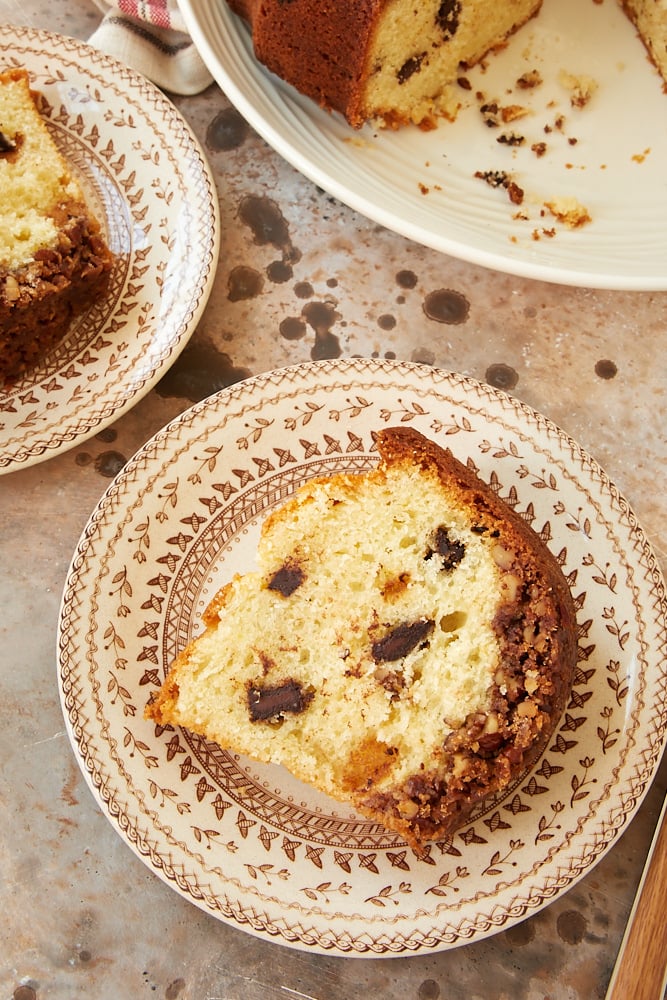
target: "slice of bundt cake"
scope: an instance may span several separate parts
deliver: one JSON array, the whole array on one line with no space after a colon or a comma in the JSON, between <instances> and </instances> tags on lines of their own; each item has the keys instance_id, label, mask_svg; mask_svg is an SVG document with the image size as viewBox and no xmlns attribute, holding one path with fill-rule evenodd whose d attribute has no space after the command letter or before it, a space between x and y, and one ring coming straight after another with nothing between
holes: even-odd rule
<instances>
[{"instance_id":1,"label":"slice of bundt cake","mask_svg":"<svg viewBox=\"0 0 667 1000\"><path fill-rule=\"evenodd\" d=\"M81 189L55 145L36 107L25 69L13 69L0 73L0 281L0 385L35 364L63 338L73 317L84 310L105 292L113 259L101 235L99 225L87 209Z\"/></svg>"},{"instance_id":2,"label":"slice of bundt cake","mask_svg":"<svg viewBox=\"0 0 667 1000\"><path fill-rule=\"evenodd\" d=\"M417 849L424 841L444 836L463 824L476 802L503 788L533 760L556 725L571 690L576 654L574 606L560 566L537 535L491 489L451 455L415 431L402 427L377 433L381 464L373 471L309 481L265 521L258 549L259 570L233 579L216 596L205 614L205 631L180 654L145 714L156 723L182 725L228 749L287 767L294 775L400 834Z\"/></svg>"}]
</instances>

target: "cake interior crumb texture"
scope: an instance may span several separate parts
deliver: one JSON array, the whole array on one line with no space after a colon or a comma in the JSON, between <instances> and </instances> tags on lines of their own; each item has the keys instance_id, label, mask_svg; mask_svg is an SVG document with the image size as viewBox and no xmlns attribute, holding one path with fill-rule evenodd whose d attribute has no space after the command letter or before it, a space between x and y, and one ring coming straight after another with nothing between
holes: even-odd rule
<instances>
[{"instance_id":1,"label":"cake interior crumb texture","mask_svg":"<svg viewBox=\"0 0 667 1000\"><path fill-rule=\"evenodd\" d=\"M537 537L465 468L420 435L399 428L379 434L383 463L373 472L312 480L265 520L258 549L258 571L236 577L216 596L205 616L206 631L181 654L155 702L146 711L155 721L181 724L231 750L284 766L303 781L375 818L416 844L458 826L478 799L504 784L545 736L561 712L574 670L573 610L562 572Z\"/></svg>"},{"instance_id":2,"label":"cake interior crumb texture","mask_svg":"<svg viewBox=\"0 0 667 1000\"><path fill-rule=\"evenodd\" d=\"M21 372L38 360L60 340L69 327L71 319L104 292L113 258L101 236L99 224L90 214L80 187L66 162L59 152L35 104L27 72L21 68L0 72L0 290L0 382Z\"/></svg>"},{"instance_id":3,"label":"cake interior crumb texture","mask_svg":"<svg viewBox=\"0 0 667 1000\"><path fill-rule=\"evenodd\" d=\"M465 3L428 1L420 4L388 3L373 38L369 54L368 79L363 111L365 118L379 118L391 123L394 118L398 121L428 122L433 112L449 117L456 116L461 95L455 83L463 68L475 65L495 46L502 42L535 14L541 5L541 0L512 0L508 3L490 2ZM406 51L412 53L406 60Z\"/></svg>"},{"instance_id":4,"label":"cake interior crumb texture","mask_svg":"<svg viewBox=\"0 0 667 1000\"><path fill-rule=\"evenodd\" d=\"M4 147L0 155L0 179L3 195L0 205L0 264L12 269L29 262L40 247L54 244L57 236L57 225L54 216L60 204L82 201L81 192L55 146L41 117L35 114L35 108L24 74L6 74L0 88L0 130L5 138Z\"/></svg>"}]
</instances>

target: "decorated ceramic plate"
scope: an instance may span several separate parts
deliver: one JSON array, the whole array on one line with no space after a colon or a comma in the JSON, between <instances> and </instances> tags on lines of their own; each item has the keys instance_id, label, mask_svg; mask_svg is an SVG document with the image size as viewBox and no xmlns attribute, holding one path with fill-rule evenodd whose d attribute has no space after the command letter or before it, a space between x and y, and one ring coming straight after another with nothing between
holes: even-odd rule
<instances>
[{"instance_id":1,"label":"decorated ceramic plate","mask_svg":"<svg viewBox=\"0 0 667 1000\"><path fill-rule=\"evenodd\" d=\"M50 132L79 181L116 257L107 296L74 322L66 339L40 364L9 387L0 388L0 474L42 461L81 442L112 422L147 392L184 348L204 308L214 276L219 246L218 202L213 179L196 138L172 104L148 80L91 47L76 40L26 28L0 26L0 68L26 67Z\"/></svg>"},{"instance_id":2,"label":"decorated ceramic plate","mask_svg":"<svg viewBox=\"0 0 667 1000\"><path fill-rule=\"evenodd\" d=\"M667 100L660 79L634 29L617 2L600 4L589 0L547 0L537 16L511 39L507 48L467 75L471 89L460 91L463 107L455 123L443 123L436 131L352 129L338 116L326 113L265 70L254 58L250 33L223 0L180 0L180 7L201 54L221 88L258 133L292 165L338 199L387 228L450 255L508 273L571 285L625 289L667 289ZM572 197L592 221L571 230L546 207ZM502 177L511 179L523 193L522 204L514 203L504 186L491 187ZM577 86L592 79L595 90L587 104L578 108ZM522 88L517 81L538 72L540 83L531 89Z\"/></svg>"},{"instance_id":3,"label":"decorated ceramic plate","mask_svg":"<svg viewBox=\"0 0 667 1000\"><path fill-rule=\"evenodd\" d=\"M155 873L186 898L217 918L269 939L312 951L361 956L397 956L453 947L501 930L549 903L591 869L627 826L649 786L660 756L667 726L667 601L657 562L630 507L597 465L562 431L518 401L460 375L407 363L357 359L307 364L248 379L191 408L147 443L127 465L100 501L77 545L64 591L59 628L59 683L70 739L92 791L121 836ZM417 856L400 838L301 784L280 768L256 763L179 729L157 727L143 718L144 708L179 651L201 630L201 614L215 593L236 572L252 569L260 526L267 514L311 476L369 469L378 460L373 437L380 428L408 423L470 463L539 533L559 560L574 595L578 624L578 665L571 699L545 752L505 793L483 803L463 829Z\"/></svg>"}]
</instances>

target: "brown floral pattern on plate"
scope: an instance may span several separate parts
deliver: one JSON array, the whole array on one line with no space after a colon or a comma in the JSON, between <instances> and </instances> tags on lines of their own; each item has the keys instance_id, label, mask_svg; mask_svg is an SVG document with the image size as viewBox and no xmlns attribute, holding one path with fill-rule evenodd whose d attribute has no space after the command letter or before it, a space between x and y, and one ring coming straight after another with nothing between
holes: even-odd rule
<instances>
[{"instance_id":1,"label":"brown floral pattern on plate","mask_svg":"<svg viewBox=\"0 0 667 1000\"><path fill-rule=\"evenodd\" d=\"M63 599L59 638L61 695L72 742L93 791L119 832L153 870L200 907L249 931L299 947L343 954L382 956L453 947L508 926L553 899L592 867L628 823L647 789L660 756L667 726L665 655L667 646L665 589L655 558L628 504L600 469L562 431L518 401L465 377L417 365L357 359L309 364L252 378L198 404L151 440L126 467L102 499L77 547ZM505 792L479 806L466 826L419 857L394 835L297 782L286 772L245 759L179 729L154 727L143 719L143 708L174 657L200 627L201 613L219 587L235 572L250 569L262 518L308 477L341 470L365 470L377 460L373 436L380 427L401 419L445 444L472 466L540 533L563 567L577 606L579 659L573 694L556 731L538 761Z\"/></svg>"}]
</instances>

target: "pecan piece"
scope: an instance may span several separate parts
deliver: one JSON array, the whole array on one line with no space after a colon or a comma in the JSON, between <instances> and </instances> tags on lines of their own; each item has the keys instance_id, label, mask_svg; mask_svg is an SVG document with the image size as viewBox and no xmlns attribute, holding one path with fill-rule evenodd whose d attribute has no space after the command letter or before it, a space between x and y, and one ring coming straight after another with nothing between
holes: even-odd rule
<instances>
[{"instance_id":1,"label":"pecan piece","mask_svg":"<svg viewBox=\"0 0 667 1000\"><path fill-rule=\"evenodd\" d=\"M505 741L504 736L498 731L493 733L483 733L479 736L478 741L479 748L478 752L481 757L488 757L496 755Z\"/></svg>"}]
</instances>

